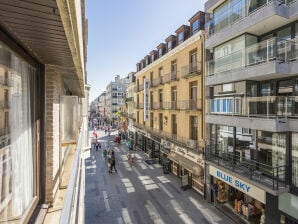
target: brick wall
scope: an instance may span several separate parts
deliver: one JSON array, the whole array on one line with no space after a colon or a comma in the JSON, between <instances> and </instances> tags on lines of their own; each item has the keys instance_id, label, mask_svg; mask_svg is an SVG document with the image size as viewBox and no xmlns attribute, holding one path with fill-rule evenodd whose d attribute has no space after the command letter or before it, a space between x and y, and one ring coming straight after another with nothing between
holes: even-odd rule
<instances>
[{"instance_id":1,"label":"brick wall","mask_svg":"<svg viewBox=\"0 0 298 224\"><path fill-rule=\"evenodd\" d=\"M45 107L45 135L46 157L46 202L52 202L58 187L59 179L59 146L60 144L59 135L60 130L59 121L60 95L63 89L62 87L63 81L62 83L61 75L56 72L52 67L46 66L46 72L45 87L46 95L45 93L46 100Z\"/></svg>"}]
</instances>

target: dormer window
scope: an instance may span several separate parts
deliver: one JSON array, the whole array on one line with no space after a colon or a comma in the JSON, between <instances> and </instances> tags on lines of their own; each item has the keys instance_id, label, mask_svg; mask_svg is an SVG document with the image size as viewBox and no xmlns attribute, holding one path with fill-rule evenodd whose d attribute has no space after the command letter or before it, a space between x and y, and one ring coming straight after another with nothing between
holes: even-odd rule
<instances>
[{"instance_id":1,"label":"dormer window","mask_svg":"<svg viewBox=\"0 0 298 224\"><path fill-rule=\"evenodd\" d=\"M160 58L163 54L162 55L163 51L162 53L162 48L159 48L158 50L158 54Z\"/></svg>"},{"instance_id":2,"label":"dormer window","mask_svg":"<svg viewBox=\"0 0 298 224\"><path fill-rule=\"evenodd\" d=\"M199 21L197 20L193 22L192 25L192 33L194 34L198 32L199 28Z\"/></svg>"},{"instance_id":3,"label":"dormer window","mask_svg":"<svg viewBox=\"0 0 298 224\"><path fill-rule=\"evenodd\" d=\"M169 52L172 48L172 42L170 40L167 44L167 48Z\"/></svg>"},{"instance_id":4,"label":"dormer window","mask_svg":"<svg viewBox=\"0 0 298 224\"><path fill-rule=\"evenodd\" d=\"M184 40L184 33L182 32L181 31L178 35L178 43L181 44Z\"/></svg>"},{"instance_id":5,"label":"dormer window","mask_svg":"<svg viewBox=\"0 0 298 224\"><path fill-rule=\"evenodd\" d=\"M153 53L151 56L151 61L153 62L155 59L155 57Z\"/></svg>"}]
</instances>

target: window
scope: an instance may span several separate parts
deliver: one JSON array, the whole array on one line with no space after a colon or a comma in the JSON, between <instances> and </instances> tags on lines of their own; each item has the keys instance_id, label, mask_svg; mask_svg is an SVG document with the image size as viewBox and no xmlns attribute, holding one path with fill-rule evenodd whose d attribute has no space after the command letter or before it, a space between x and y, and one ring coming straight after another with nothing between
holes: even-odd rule
<instances>
[{"instance_id":1,"label":"window","mask_svg":"<svg viewBox=\"0 0 298 224\"><path fill-rule=\"evenodd\" d=\"M177 135L177 119L175 114L172 114L171 118L172 117L171 121L172 119L172 134Z\"/></svg>"},{"instance_id":2,"label":"window","mask_svg":"<svg viewBox=\"0 0 298 224\"><path fill-rule=\"evenodd\" d=\"M161 109L162 108L163 100L163 92L161 88L159 91L159 108Z\"/></svg>"},{"instance_id":3,"label":"window","mask_svg":"<svg viewBox=\"0 0 298 224\"><path fill-rule=\"evenodd\" d=\"M151 56L151 60L152 62L155 61L155 55L153 53Z\"/></svg>"},{"instance_id":4,"label":"window","mask_svg":"<svg viewBox=\"0 0 298 224\"><path fill-rule=\"evenodd\" d=\"M196 108L197 110L197 102L198 104L197 99L197 82L191 82L190 85L190 102L189 109L195 110Z\"/></svg>"},{"instance_id":5,"label":"window","mask_svg":"<svg viewBox=\"0 0 298 224\"><path fill-rule=\"evenodd\" d=\"M163 115L161 112L159 115L159 130L161 130L162 132L163 128Z\"/></svg>"},{"instance_id":6,"label":"window","mask_svg":"<svg viewBox=\"0 0 298 224\"><path fill-rule=\"evenodd\" d=\"M198 138L198 120L197 116L190 116L190 139L195 140L199 139Z\"/></svg>"},{"instance_id":7,"label":"window","mask_svg":"<svg viewBox=\"0 0 298 224\"><path fill-rule=\"evenodd\" d=\"M159 58L160 57L163 55L162 48L159 48L158 51Z\"/></svg>"},{"instance_id":8,"label":"window","mask_svg":"<svg viewBox=\"0 0 298 224\"><path fill-rule=\"evenodd\" d=\"M139 111L137 111L137 123L139 123Z\"/></svg>"},{"instance_id":9,"label":"window","mask_svg":"<svg viewBox=\"0 0 298 224\"><path fill-rule=\"evenodd\" d=\"M172 41L168 41L170 42L167 42L167 49L169 52L172 48Z\"/></svg>"},{"instance_id":10,"label":"window","mask_svg":"<svg viewBox=\"0 0 298 224\"><path fill-rule=\"evenodd\" d=\"M171 109L177 109L177 87L175 86L171 88Z\"/></svg>"},{"instance_id":11,"label":"window","mask_svg":"<svg viewBox=\"0 0 298 224\"><path fill-rule=\"evenodd\" d=\"M197 71L197 51L192 51L190 54L190 72L194 72Z\"/></svg>"},{"instance_id":12,"label":"window","mask_svg":"<svg viewBox=\"0 0 298 224\"><path fill-rule=\"evenodd\" d=\"M171 64L171 71L172 77L170 78L175 79L176 78L177 72L177 64L176 60L174 61L172 61Z\"/></svg>"},{"instance_id":13,"label":"window","mask_svg":"<svg viewBox=\"0 0 298 224\"><path fill-rule=\"evenodd\" d=\"M194 34L198 32L199 28L199 21L197 20L193 22L192 25L192 34Z\"/></svg>"},{"instance_id":14,"label":"window","mask_svg":"<svg viewBox=\"0 0 298 224\"><path fill-rule=\"evenodd\" d=\"M154 122L154 117L152 111L150 114L150 127L153 128Z\"/></svg>"},{"instance_id":15,"label":"window","mask_svg":"<svg viewBox=\"0 0 298 224\"><path fill-rule=\"evenodd\" d=\"M153 72L151 72L150 75L150 86L152 86L153 80Z\"/></svg>"},{"instance_id":16,"label":"window","mask_svg":"<svg viewBox=\"0 0 298 224\"><path fill-rule=\"evenodd\" d=\"M184 40L184 32L180 32L178 35L178 43L181 44Z\"/></svg>"}]
</instances>

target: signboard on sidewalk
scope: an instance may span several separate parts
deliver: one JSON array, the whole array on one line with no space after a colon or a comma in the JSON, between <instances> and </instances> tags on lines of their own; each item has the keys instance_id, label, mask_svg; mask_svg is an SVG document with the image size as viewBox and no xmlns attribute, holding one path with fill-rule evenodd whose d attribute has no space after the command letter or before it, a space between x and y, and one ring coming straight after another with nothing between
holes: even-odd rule
<instances>
[{"instance_id":1,"label":"signboard on sidewalk","mask_svg":"<svg viewBox=\"0 0 298 224\"><path fill-rule=\"evenodd\" d=\"M182 185L183 186L187 186L188 184L188 175L183 175L182 177L181 175Z\"/></svg>"}]
</instances>

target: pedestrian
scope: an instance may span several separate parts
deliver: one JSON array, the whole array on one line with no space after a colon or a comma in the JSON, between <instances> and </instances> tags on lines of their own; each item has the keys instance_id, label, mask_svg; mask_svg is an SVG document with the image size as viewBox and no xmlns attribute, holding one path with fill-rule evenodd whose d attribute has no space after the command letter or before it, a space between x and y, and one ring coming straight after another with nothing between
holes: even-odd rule
<instances>
[{"instance_id":1,"label":"pedestrian","mask_svg":"<svg viewBox=\"0 0 298 224\"><path fill-rule=\"evenodd\" d=\"M132 166L134 166L135 158L134 154L132 152L131 157L131 162Z\"/></svg>"},{"instance_id":2,"label":"pedestrian","mask_svg":"<svg viewBox=\"0 0 298 224\"><path fill-rule=\"evenodd\" d=\"M117 171L117 170L115 166L116 162L115 155L115 153L112 149L111 154L111 158L110 171L108 172L112 173L113 170L113 168L116 173Z\"/></svg>"},{"instance_id":3,"label":"pedestrian","mask_svg":"<svg viewBox=\"0 0 298 224\"><path fill-rule=\"evenodd\" d=\"M107 149L104 149L103 152L104 159L106 162L108 153Z\"/></svg>"},{"instance_id":4,"label":"pedestrian","mask_svg":"<svg viewBox=\"0 0 298 224\"><path fill-rule=\"evenodd\" d=\"M99 148L99 144L101 143L98 142L96 142L95 146L97 152Z\"/></svg>"}]
</instances>

